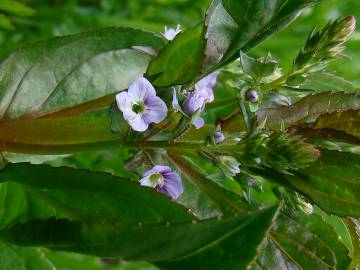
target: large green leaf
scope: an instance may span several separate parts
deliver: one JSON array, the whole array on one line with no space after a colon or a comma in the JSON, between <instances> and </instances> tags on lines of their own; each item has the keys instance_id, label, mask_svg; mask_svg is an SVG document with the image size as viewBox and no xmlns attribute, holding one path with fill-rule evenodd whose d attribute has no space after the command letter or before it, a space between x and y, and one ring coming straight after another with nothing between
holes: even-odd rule
<instances>
[{"instance_id":1,"label":"large green leaf","mask_svg":"<svg viewBox=\"0 0 360 270\"><path fill-rule=\"evenodd\" d=\"M339 238L332 227L324 221L321 217L314 214L309 216L300 212L292 214L281 212L275 222L267 240L261 250L259 255L252 265L252 270L299 269L321 269L346 270L350 263L350 259L347 248Z\"/></svg>"},{"instance_id":2,"label":"large green leaf","mask_svg":"<svg viewBox=\"0 0 360 270\"><path fill-rule=\"evenodd\" d=\"M206 54L206 64L216 64L220 62L224 63L230 59L236 58L239 50L247 51L251 49L266 38L285 27L295 19L304 8L315 3L315 0L271 0L265 1L259 0L249 1L219 0L214 0L208 11L206 21L206 36L207 41Z\"/></svg>"},{"instance_id":3,"label":"large green leaf","mask_svg":"<svg viewBox=\"0 0 360 270\"><path fill-rule=\"evenodd\" d=\"M295 189L302 193L327 212L333 214L344 217L349 216L356 217L360 217L360 166L360 155L342 152L322 150L320 159L307 168L300 171L300 172L285 176L286 181Z\"/></svg>"},{"instance_id":4,"label":"large green leaf","mask_svg":"<svg viewBox=\"0 0 360 270\"><path fill-rule=\"evenodd\" d=\"M59 145L59 149L64 145L93 143L100 140L105 141L115 138L110 133L110 118L107 113L94 114L81 118L67 119L71 116L77 116L84 113L109 108L115 93L127 88L129 84L144 73L151 58L145 51L156 51L162 49L163 43L160 38L152 34L138 30L113 27L44 41L29 45L14 52L0 65L0 103L1 133L0 138L4 149L0 150L22 151L23 145Z\"/></svg>"},{"instance_id":5,"label":"large green leaf","mask_svg":"<svg viewBox=\"0 0 360 270\"><path fill-rule=\"evenodd\" d=\"M193 269L245 269L256 255L256 251L271 225L278 206L265 209L256 213L225 219L215 219L198 222L168 223L141 225L119 225L109 222L103 223L89 222L85 223L62 220L54 220L36 221L15 226L9 230L2 231L0 235L1 239L27 246L45 246L53 249L74 251L105 256L117 256L129 260L145 260L158 263L159 267L166 269L183 269L187 267Z\"/></svg>"},{"instance_id":6,"label":"large green leaf","mask_svg":"<svg viewBox=\"0 0 360 270\"><path fill-rule=\"evenodd\" d=\"M8 243L0 242L0 265L2 270L54 270L54 266L51 263L45 256L41 250L37 248L29 248L19 247Z\"/></svg>"},{"instance_id":7,"label":"large green leaf","mask_svg":"<svg viewBox=\"0 0 360 270\"><path fill-rule=\"evenodd\" d=\"M44 204L50 206L66 216L76 220L97 220L127 223L144 223L172 221L177 222L189 220L191 217L185 208L171 201L168 197L149 188L141 186L137 183L107 174L74 169L65 167L55 168L45 165L32 165L25 163L10 164L0 172L0 182L10 181L20 183L17 187L24 195L15 190L11 193L6 193L3 198L10 198L2 204L3 209L12 209L7 213L11 221L22 215L26 215L26 220L49 217L39 216L42 212L46 215ZM25 208L28 206L23 202L24 197L36 195L37 200L43 202L36 202L39 206L34 203L32 208ZM32 216L27 209L37 214ZM60 217L54 213L53 216Z\"/></svg>"},{"instance_id":8,"label":"large green leaf","mask_svg":"<svg viewBox=\"0 0 360 270\"><path fill-rule=\"evenodd\" d=\"M302 123L314 123L318 117L324 114L340 111L355 110L360 108L360 96L353 94L348 94L341 92L325 92L305 97L290 106L284 106L261 108L257 114L259 123L266 121L266 127L272 129L277 130L281 129L282 126L286 128Z\"/></svg>"}]
</instances>

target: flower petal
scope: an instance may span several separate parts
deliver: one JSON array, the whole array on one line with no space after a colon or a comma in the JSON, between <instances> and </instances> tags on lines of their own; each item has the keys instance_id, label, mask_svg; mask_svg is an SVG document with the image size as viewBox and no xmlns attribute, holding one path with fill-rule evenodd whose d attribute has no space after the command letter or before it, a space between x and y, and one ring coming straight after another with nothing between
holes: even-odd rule
<instances>
[{"instance_id":1,"label":"flower petal","mask_svg":"<svg viewBox=\"0 0 360 270\"><path fill-rule=\"evenodd\" d=\"M124 112L124 111L128 111L131 110L132 106L131 102L129 101L128 94L126 91L123 91L116 95L116 102L119 109Z\"/></svg>"},{"instance_id":2,"label":"flower petal","mask_svg":"<svg viewBox=\"0 0 360 270\"><path fill-rule=\"evenodd\" d=\"M174 201L175 200L183 193L183 187L180 176L176 173L175 172L171 172L163 175L165 179L164 180L164 185L163 187L158 189L159 191L164 193L171 197Z\"/></svg>"},{"instance_id":3,"label":"flower petal","mask_svg":"<svg viewBox=\"0 0 360 270\"><path fill-rule=\"evenodd\" d=\"M145 99L150 96L156 96L156 92L154 88L150 82L146 79L142 77L136 80L129 86L128 91L128 99L132 102L138 103L139 102L144 102Z\"/></svg>"},{"instance_id":4,"label":"flower petal","mask_svg":"<svg viewBox=\"0 0 360 270\"><path fill-rule=\"evenodd\" d=\"M144 177L147 176L151 175L152 174L159 173L163 174L171 172L171 168L167 166L157 165L156 165L149 170L144 173Z\"/></svg>"},{"instance_id":5,"label":"flower petal","mask_svg":"<svg viewBox=\"0 0 360 270\"><path fill-rule=\"evenodd\" d=\"M135 117L130 118L132 119L127 119L126 115L124 112L124 117L128 122L132 128L133 130L141 132L145 131L148 127L148 123L144 121L143 116L139 114L135 114ZM131 114L130 112L129 115Z\"/></svg>"},{"instance_id":6,"label":"flower petal","mask_svg":"<svg viewBox=\"0 0 360 270\"><path fill-rule=\"evenodd\" d=\"M145 101L145 110L143 114L143 118L146 123L159 123L163 120L164 120L167 114L168 110L166 104L159 97L155 96L148 96Z\"/></svg>"},{"instance_id":7,"label":"flower petal","mask_svg":"<svg viewBox=\"0 0 360 270\"><path fill-rule=\"evenodd\" d=\"M205 101L203 97L196 94L197 93L191 92L193 93L189 93L188 96L187 96L183 106L183 110L186 114L190 116L194 114L195 112L199 110L202 111L204 107L205 103Z\"/></svg>"}]
</instances>

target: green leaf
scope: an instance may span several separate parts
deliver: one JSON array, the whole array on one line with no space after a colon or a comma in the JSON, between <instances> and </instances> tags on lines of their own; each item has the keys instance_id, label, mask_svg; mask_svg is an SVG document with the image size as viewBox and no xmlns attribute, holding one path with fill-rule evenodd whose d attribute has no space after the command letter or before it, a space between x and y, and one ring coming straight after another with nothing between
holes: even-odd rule
<instances>
[{"instance_id":1,"label":"green leaf","mask_svg":"<svg viewBox=\"0 0 360 270\"><path fill-rule=\"evenodd\" d=\"M54 220L36 221L15 226L12 229L0 232L0 238L26 246L36 246L41 245L58 250L66 250L105 256L118 256L127 260L145 260L156 263L161 269L183 269L187 267L191 269L231 269L244 269L256 257L256 251L272 223L274 217L277 213L277 205L252 214L220 220L216 219L208 220L195 223L190 222L180 223L158 223L140 226L136 225L125 225L117 226L112 223L102 223L90 222L85 223L62 220Z\"/></svg>"},{"instance_id":2,"label":"green leaf","mask_svg":"<svg viewBox=\"0 0 360 270\"><path fill-rule=\"evenodd\" d=\"M346 270L351 261L346 247L330 225L325 222L320 216L314 214L309 216L300 212L294 214L290 214L282 211L278 216L275 222L267 240L262 248L251 269L256 270L291 269L321 269Z\"/></svg>"},{"instance_id":3,"label":"green leaf","mask_svg":"<svg viewBox=\"0 0 360 270\"><path fill-rule=\"evenodd\" d=\"M320 116L315 125L314 124L314 128L318 129L327 128L340 131L343 131L360 139L360 110L351 110L343 112L338 112L327 114Z\"/></svg>"},{"instance_id":4,"label":"green leaf","mask_svg":"<svg viewBox=\"0 0 360 270\"><path fill-rule=\"evenodd\" d=\"M14 30L14 27L9 19L4 15L0 13L0 27L7 30Z\"/></svg>"},{"instance_id":5,"label":"green leaf","mask_svg":"<svg viewBox=\"0 0 360 270\"><path fill-rule=\"evenodd\" d=\"M147 71L146 76L153 79L151 80L155 86L162 87L177 84L183 84L188 82L197 76L203 59L204 41L202 37L203 33L203 28L201 24L195 27L188 29L182 33L178 34L175 39L168 44L150 64Z\"/></svg>"},{"instance_id":6,"label":"green leaf","mask_svg":"<svg viewBox=\"0 0 360 270\"><path fill-rule=\"evenodd\" d=\"M351 93L360 93L360 87L354 83L347 80L333 73L321 72L319 73L312 73L308 75L304 83L300 85L301 89L311 90L315 90L317 92L340 91Z\"/></svg>"},{"instance_id":7,"label":"green leaf","mask_svg":"<svg viewBox=\"0 0 360 270\"><path fill-rule=\"evenodd\" d=\"M311 164L311 166L291 175L284 176L287 183L310 199L329 214L335 214L342 217L350 216L353 217L360 217L360 166L360 156L355 154L333 151L323 150L319 160Z\"/></svg>"},{"instance_id":8,"label":"green leaf","mask_svg":"<svg viewBox=\"0 0 360 270\"><path fill-rule=\"evenodd\" d=\"M343 111L360 109L360 96L353 94L348 94L341 92L326 92L313 95L310 95L303 98L290 106L284 106L261 108L257 113L258 121L262 122L266 120L266 127L275 130L280 130L282 126L286 128L302 123L312 123L316 121L319 116L330 113L339 111Z\"/></svg>"},{"instance_id":9,"label":"green leaf","mask_svg":"<svg viewBox=\"0 0 360 270\"><path fill-rule=\"evenodd\" d=\"M31 16L35 14L35 10L24 5L16 1L5 0L1 0L3 1L0 1L0 10L2 10L6 12L14 15L23 16Z\"/></svg>"},{"instance_id":10,"label":"green leaf","mask_svg":"<svg viewBox=\"0 0 360 270\"><path fill-rule=\"evenodd\" d=\"M34 194L30 192L28 186L22 185L15 183L9 182L4 183L0 183L0 229L10 227L17 223L27 222L27 221L35 219L44 219L49 218L55 216L61 218L67 217L61 211L54 208L52 206L41 200Z\"/></svg>"},{"instance_id":11,"label":"green leaf","mask_svg":"<svg viewBox=\"0 0 360 270\"><path fill-rule=\"evenodd\" d=\"M295 19L305 7L309 6L317 2L313 0L279 0L261 1L263 0L248 1L214 0L207 13L206 24L207 29L205 37L207 38L206 59L206 64L216 64L220 62L220 65L228 61L237 57L239 50L248 51L271 35L285 27Z\"/></svg>"},{"instance_id":12,"label":"green leaf","mask_svg":"<svg viewBox=\"0 0 360 270\"><path fill-rule=\"evenodd\" d=\"M56 38L26 46L10 55L0 66L0 118L2 119L0 139L3 143L4 150L15 152L27 152L23 146L37 144L58 146L59 149L64 149L64 145L86 144L101 140L105 141L114 137L110 132L110 117L107 111L100 113L88 114L91 112L109 108L114 99L115 93L127 88L132 81L143 75L152 56L143 52L142 48L147 47L154 51L162 49L163 43L161 39L152 34L138 30L114 27L79 34ZM87 112L86 118L67 119L72 116L76 117Z\"/></svg>"},{"instance_id":13,"label":"green leaf","mask_svg":"<svg viewBox=\"0 0 360 270\"><path fill-rule=\"evenodd\" d=\"M41 249L37 248L29 248L19 247L8 243L0 242L0 255L1 269L4 270L54 270L54 267L48 259L46 258Z\"/></svg>"},{"instance_id":14,"label":"green leaf","mask_svg":"<svg viewBox=\"0 0 360 270\"><path fill-rule=\"evenodd\" d=\"M343 220L350 235L352 247L352 259L351 264L348 268L348 270L352 270L357 268L356 267L360 264L360 234L359 219L348 218L344 219Z\"/></svg>"},{"instance_id":15,"label":"green leaf","mask_svg":"<svg viewBox=\"0 0 360 270\"><path fill-rule=\"evenodd\" d=\"M212 180L208 179L202 169L190 159L184 156L177 155L171 152L168 152L170 161L182 172L182 177L184 181L185 193L184 197L180 198L180 202L191 209L193 209L193 213L201 218L207 218L217 216L231 216L239 214L243 214L251 210L257 209L255 205L250 205L240 195L225 189Z\"/></svg>"},{"instance_id":16,"label":"green leaf","mask_svg":"<svg viewBox=\"0 0 360 270\"><path fill-rule=\"evenodd\" d=\"M177 222L189 220L191 217L185 208L171 201L168 197L149 188L141 186L137 183L107 174L103 173L96 173L84 170L78 170L64 167L56 168L45 165L32 165L25 163L19 163L15 164L10 164L0 172L0 176L1 182L11 181L21 184L16 187L26 193L22 196L16 195L16 190L11 194L4 194L5 200L7 195L12 196L4 202L1 209L11 209L7 215L26 215L27 221L41 217L32 214L25 210L31 210L41 213L42 210L37 207L26 209L23 200L23 196L34 196L41 204L50 206L66 216L76 220L96 220L129 223L136 223L140 222L144 223L172 221Z\"/></svg>"},{"instance_id":17,"label":"green leaf","mask_svg":"<svg viewBox=\"0 0 360 270\"><path fill-rule=\"evenodd\" d=\"M88 110L96 110L100 106L95 102L100 102L102 97L106 97L127 88L130 83L143 74L151 57L147 54L134 49L133 46L147 46L156 50L162 48L162 41L157 37L149 33L138 30L114 27L57 38L33 44L11 54L1 65L0 70L2 83L0 87L0 117L7 119L44 117L56 112L59 117L59 111L69 110L69 108L85 103L89 106ZM112 101L112 97L107 99ZM100 105L104 107L104 102Z\"/></svg>"}]
</instances>

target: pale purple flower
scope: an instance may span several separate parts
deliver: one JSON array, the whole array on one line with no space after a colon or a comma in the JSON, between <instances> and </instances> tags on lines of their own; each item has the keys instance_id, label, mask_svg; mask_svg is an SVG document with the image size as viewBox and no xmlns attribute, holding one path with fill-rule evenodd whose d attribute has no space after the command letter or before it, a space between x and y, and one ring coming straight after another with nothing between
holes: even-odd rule
<instances>
[{"instance_id":1,"label":"pale purple flower","mask_svg":"<svg viewBox=\"0 0 360 270\"><path fill-rule=\"evenodd\" d=\"M186 99L183 106L183 110L187 115L192 116L196 112L201 112L205 109L205 104L214 101L213 87L215 86L218 72L214 72L199 81L195 85L195 90L187 95ZM194 122L195 128L199 128L204 125L204 120L199 116Z\"/></svg>"},{"instance_id":2,"label":"pale purple flower","mask_svg":"<svg viewBox=\"0 0 360 270\"><path fill-rule=\"evenodd\" d=\"M226 174L231 176L235 176L235 175L240 173L240 164L234 157L228 156L221 156L217 159L219 159L219 163L220 167L224 172Z\"/></svg>"},{"instance_id":3,"label":"pale purple flower","mask_svg":"<svg viewBox=\"0 0 360 270\"><path fill-rule=\"evenodd\" d=\"M156 92L154 88L150 82L146 78L141 77L133 82L129 87L127 91L124 91L116 95L116 99L117 105L123 113L124 118L135 131L145 131L148 127L150 123L159 123L164 120L167 114L167 109L166 105L160 98L156 96Z\"/></svg>"},{"instance_id":4,"label":"pale purple flower","mask_svg":"<svg viewBox=\"0 0 360 270\"><path fill-rule=\"evenodd\" d=\"M220 143L224 141L225 139L225 137L223 133L219 131L218 131L214 133L214 139L216 143Z\"/></svg>"},{"instance_id":5,"label":"pale purple flower","mask_svg":"<svg viewBox=\"0 0 360 270\"><path fill-rule=\"evenodd\" d=\"M163 193L175 200L183 193L183 188L180 176L175 172L172 171L170 167L166 166L156 165L153 168L145 172L142 179L140 181L141 186L147 186L152 187L159 192Z\"/></svg>"},{"instance_id":6,"label":"pale purple flower","mask_svg":"<svg viewBox=\"0 0 360 270\"><path fill-rule=\"evenodd\" d=\"M165 25L165 29L163 35L167 40L172 41L176 36L178 34L181 32L181 26L178 24L176 28L177 29L170 28L168 29Z\"/></svg>"}]
</instances>

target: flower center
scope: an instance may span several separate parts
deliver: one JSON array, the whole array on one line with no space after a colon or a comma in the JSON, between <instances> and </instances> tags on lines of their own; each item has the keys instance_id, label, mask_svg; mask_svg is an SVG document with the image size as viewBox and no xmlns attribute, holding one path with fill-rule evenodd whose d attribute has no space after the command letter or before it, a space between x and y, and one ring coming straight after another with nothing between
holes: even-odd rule
<instances>
[{"instance_id":1,"label":"flower center","mask_svg":"<svg viewBox=\"0 0 360 270\"><path fill-rule=\"evenodd\" d=\"M149 180L153 187L157 187L158 186L162 187L164 184L164 177L159 173L154 173L156 174L152 174L149 178Z\"/></svg>"},{"instance_id":2,"label":"flower center","mask_svg":"<svg viewBox=\"0 0 360 270\"><path fill-rule=\"evenodd\" d=\"M132 106L132 111L138 114L138 113L142 113L144 111L144 107L145 108L143 103L138 103L140 104L134 103Z\"/></svg>"}]
</instances>

